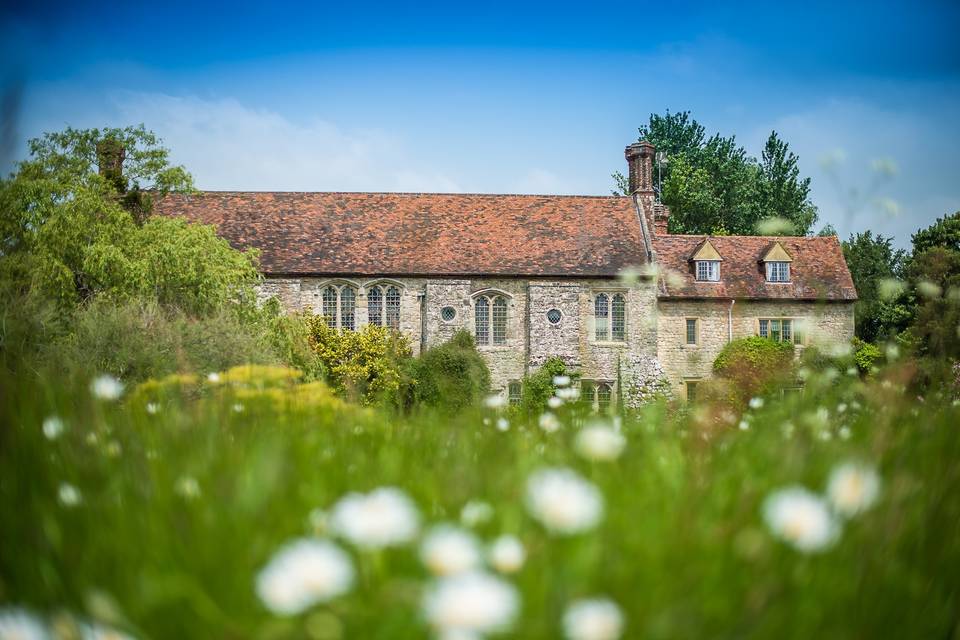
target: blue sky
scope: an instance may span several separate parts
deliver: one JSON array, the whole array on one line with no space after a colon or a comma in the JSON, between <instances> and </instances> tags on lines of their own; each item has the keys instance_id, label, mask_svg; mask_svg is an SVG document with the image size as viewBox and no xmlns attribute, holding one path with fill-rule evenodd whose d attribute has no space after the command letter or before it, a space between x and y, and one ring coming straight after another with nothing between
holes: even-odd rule
<instances>
[{"instance_id":1,"label":"blue sky","mask_svg":"<svg viewBox=\"0 0 960 640\"><path fill-rule=\"evenodd\" d=\"M144 123L163 137L175 160L188 166L201 189L386 190L606 194L612 186L610 174L624 165L622 151L651 112L688 110L710 130L735 135L755 156L773 128L799 153L823 222L832 222L842 234L871 228L907 245L911 231L960 206L960 78L960 5L954 2L845 4L841 2L768 3L420 3L414 6L375 3L251 4L151 3L147 5L40 1L2 9L1 81L23 86L14 156L23 156L26 139L59 128Z\"/></svg>"}]
</instances>

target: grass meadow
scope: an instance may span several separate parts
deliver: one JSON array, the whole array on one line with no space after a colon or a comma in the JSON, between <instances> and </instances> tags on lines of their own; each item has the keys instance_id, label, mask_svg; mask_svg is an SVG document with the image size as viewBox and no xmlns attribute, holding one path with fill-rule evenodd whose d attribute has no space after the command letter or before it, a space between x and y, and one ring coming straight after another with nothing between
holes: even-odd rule
<instances>
[{"instance_id":1,"label":"grass meadow","mask_svg":"<svg viewBox=\"0 0 960 640\"><path fill-rule=\"evenodd\" d=\"M618 419L596 416L574 400L555 409L556 423L491 404L450 417L423 411L408 417L342 403L318 383L302 384L279 368L240 369L201 379L183 377L123 390L113 380L4 379L0 403L0 600L16 604L0 613L0 638L43 628L54 637L260 639L417 638L949 638L960 631L960 406L949 397L910 397L903 392L910 367L900 364L866 380L834 370L810 378L804 395L755 399L742 416L706 405L684 409L657 403ZM279 557L299 539L304 560L300 566ZM374 505L361 496L384 487L396 488ZM510 543L491 554L491 546L504 535Z\"/></svg>"}]
</instances>

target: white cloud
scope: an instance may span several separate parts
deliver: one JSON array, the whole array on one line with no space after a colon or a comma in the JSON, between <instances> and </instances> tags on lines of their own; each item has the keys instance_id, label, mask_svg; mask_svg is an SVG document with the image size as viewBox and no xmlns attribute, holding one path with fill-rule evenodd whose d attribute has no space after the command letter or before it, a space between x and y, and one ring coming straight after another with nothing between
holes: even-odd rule
<instances>
[{"instance_id":1,"label":"white cloud","mask_svg":"<svg viewBox=\"0 0 960 640\"><path fill-rule=\"evenodd\" d=\"M206 100L196 97L179 97L161 94L123 92L114 95L115 113L121 122L147 122L171 150L174 160L185 165L194 175L199 188L224 190L351 191L411 191L426 190L459 191L457 183L445 175L432 171L422 171L413 166L400 140L386 132L373 130L348 132L332 123L320 119L298 124L275 112L250 108L233 99Z\"/></svg>"}]
</instances>

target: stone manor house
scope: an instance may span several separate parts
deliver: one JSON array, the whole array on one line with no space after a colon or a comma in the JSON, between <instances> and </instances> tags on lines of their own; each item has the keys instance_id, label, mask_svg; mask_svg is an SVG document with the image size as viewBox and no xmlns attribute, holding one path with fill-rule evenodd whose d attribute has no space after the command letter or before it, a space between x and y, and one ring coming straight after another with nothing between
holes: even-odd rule
<instances>
[{"instance_id":1,"label":"stone manor house","mask_svg":"<svg viewBox=\"0 0 960 640\"><path fill-rule=\"evenodd\" d=\"M493 387L518 400L521 378L555 355L581 374L583 394L598 407L611 403L625 370L645 376L664 375L677 396L693 397L697 382L710 376L713 360L727 341L755 334L804 346L818 340L846 341L853 336L856 292L837 237L687 236L667 232L669 210L657 202L653 186L653 145L641 141L626 148L631 196L573 196L413 193L266 192L203 192L191 195L170 195L157 202L155 212L213 225L235 248L259 248L264 279L259 295L278 297L288 309L311 309L326 316L331 326L351 330L368 323L391 327L408 335L415 353L445 341L458 329L470 330L491 369Z\"/></svg>"}]
</instances>

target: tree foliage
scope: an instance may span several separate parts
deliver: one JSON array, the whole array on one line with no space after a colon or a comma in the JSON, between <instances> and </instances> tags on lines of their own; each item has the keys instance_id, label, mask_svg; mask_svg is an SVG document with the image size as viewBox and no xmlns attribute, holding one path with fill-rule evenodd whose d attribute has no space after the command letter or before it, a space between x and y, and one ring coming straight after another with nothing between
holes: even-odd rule
<instances>
[{"instance_id":1,"label":"tree foliage","mask_svg":"<svg viewBox=\"0 0 960 640\"><path fill-rule=\"evenodd\" d=\"M16 284L21 291L36 288L67 308L100 295L118 299L141 298L178 306L191 313L210 313L229 301L252 301L251 286L258 278L256 251L238 252L216 235L212 227L148 216L153 196L172 191L191 191L193 182L183 167L170 165L168 152L156 137L141 126L118 129L67 130L30 141L30 157L19 164L15 173L0 183L0 271L7 276L18 274L25 277Z\"/></svg>"},{"instance_id":2,"label":"tree foliage","mask_svg":"<svg viewBox=\"0 0 960 640\"><path fill-rule=\"evenodd\" d=\"M662 181L661 200L671 208L670 232L687 234L756 234L758 222L773 218L787 220L793 234L801 235L809 233L817 219L817 210L809 199L810 179L800 177L797 157L775 131L769 135L759 160L749 155L737 142L735 136L725 137L717 134L707 137L705 128L686 112L668 113L664 115L651 114L649 121L639 129L639 138L650 141L668 158L658 169ZM627 193L627 182L623 175L618 173L614 175L618 193Z\"/></svg>"},{"instance_id":3,"label":"tree foliage","mask_svg":"<svg viewBox=\"0 0 960 640\"><path fill-rule=\"evenodd\" d=\"M901 277L907 252L893 248L893 238L874 234L869 230L863 233L853 234L842 243L844 255L858 294L858 300L855 306L856 335L868 342L873 342L881 338L888 338L905 311L896 309L897 303L881 295L880 287L883 281Z\"/></svg>"},{"instance_id":4,"label":"tree foliage","mask_svg":"<svg viewBox=\"0 0 960 640\"><path fill-rule=\"evenodd\" d=\"M791 342L780 342L757 336L752 336L728 342L717 356L713 364L713 371L720 377L732 382L735 393L744 401L755 395L764 393L793 378L794 362L793 364L794 348Z\"/></svg>"},{"instance_id":5,"label":"tree foliage","mask_svg":"<svg viewBox=\"0 0 960 640\"><path fill-rule=\"evenodd\" d=\"M459 330L449 341L431 348L424 352L416 362L414 367L416 379L414 396L416 401L445 411L454 412L478 403L490 391L490 372L483 358L477 349L472 335L465 330Z\"/></svg>"}]
</instances>

